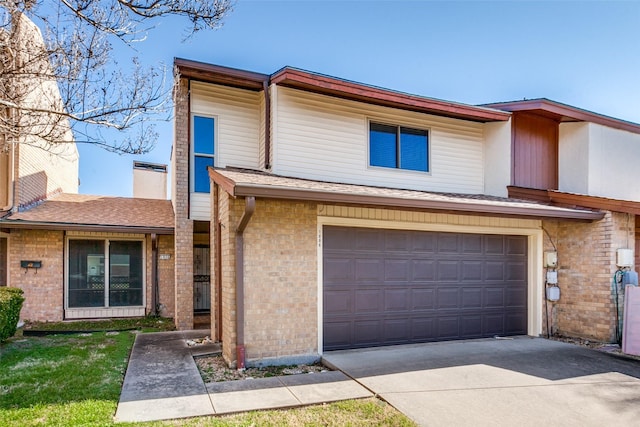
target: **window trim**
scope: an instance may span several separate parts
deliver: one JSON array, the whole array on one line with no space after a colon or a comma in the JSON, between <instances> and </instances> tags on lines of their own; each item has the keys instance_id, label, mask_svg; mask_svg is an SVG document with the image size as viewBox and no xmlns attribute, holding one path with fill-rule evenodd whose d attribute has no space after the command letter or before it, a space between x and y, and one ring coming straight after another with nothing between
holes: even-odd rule
<instances>
[{"instance_id":1,"label":"window trim","mask_svg":"<svg viewBox=\"0 0 640 427\"><path fill-rule=\"evenodd\" d=\"M64 273L63 277L64 301L63 308L65 312L64 318L74 318L67 315L66 312L89 310L94 311L144 309L146 312L147 280L147 270L146 237L140 237L101 236L81 235L70 235L65 237L64 254ZM101 307L69 307L69 276L70 266L69 249L71 240L95 240L104 242L104 258L105 266L109 265L110 256L109 245L110 241L134 241L141 242L142 259L141 263L142 269L142 301L141 305L131 306L109 306L110 277L109 270L105 269L105 305Z\"/></svg>"},{"instance_id":2,"label":"window trim","mask_svg":"<svg viewBox=\"0 0 640 427\"><path fill-rule=\"evenodd\" d=\"M191 112L190 123L190 139L189 168L189 193L206 194L210 194L210 192L195 192L195 175L194 171L195 165L195 159L196 155L200 157L207 157L212 158L214 167L218 165L217 158L219 154L218 149L218 133L219 121L218 116L206 113ZM214 120L214 128L213 132L214 140L214 155L195 153L195 117L209 118Z\"/></svg>"},{"instance_id":3,"label":"window trim","mask_svg":"<svg viewBox=\"0 0 640 427\"><path fill-rule=\"evenodd\" d=\"M366 123L367 145L367 157L366 161L367 169L391 171L400 171L406 173L411 173L423 175L432 175L432 168L433 170L431 151L431 128L424 126L417 126L414 124L405 122L397 123L391 122L387 120L378 120L374 118L368 118ZM423 171L411 169L406 169L399 167L390 167L371 165L371 125L373 124L378 125L396 127L396 151L401 163L400 152L400 147L397 142L398 141L401 128L405 128L413 130L422 131L426 132L427 142L427 147L426 151L427 159L427 170Z\"/></svg>"}]
</instances>

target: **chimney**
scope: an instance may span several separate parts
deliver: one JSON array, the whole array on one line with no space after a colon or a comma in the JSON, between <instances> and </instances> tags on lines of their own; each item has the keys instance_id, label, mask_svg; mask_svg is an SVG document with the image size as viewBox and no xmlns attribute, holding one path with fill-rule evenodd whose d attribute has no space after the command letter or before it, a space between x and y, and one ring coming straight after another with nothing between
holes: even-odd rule
<instances>
[{"instance_id":1,"label":"chimney","mask_svg":"<svg viewBox=\"0 0 640 427\"><path fill-rule=\"evenodd\" d=\"M160 199L167 199L167 165L156 164L138 161L134 161L133 166L133 198Z\"/></svg>"}]
</instances>

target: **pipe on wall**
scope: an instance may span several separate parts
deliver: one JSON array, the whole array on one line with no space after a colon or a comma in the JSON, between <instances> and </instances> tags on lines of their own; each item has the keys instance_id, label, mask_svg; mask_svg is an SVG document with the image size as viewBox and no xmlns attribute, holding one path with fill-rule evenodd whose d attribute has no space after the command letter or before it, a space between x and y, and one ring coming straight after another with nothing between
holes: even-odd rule
<instances>
[{"instance_id":1,"label":"pipe on wall","mask_svg":"<svg viewBox=\"0 0 640 427\"><path fill-rule=\"evenodd\" d=\"M152 233L151 236L152 260L152 266L151 270L152 276L152 304L153 302L152 313L156 316L160 314L158 309L159 303L159 289L158 266L158 236L156 233Z\"/></svg>"},{"instance_id":2,"label":"pipe on wall","mask_svg":"<svg viewBox=\"0 0 640 427\"><path fill-rule=\"evenodd\" d=\"M237 334L236 343L236 364L237 369L244 369L246 360L244 336L244 237L243 233L255 211L255 197L251 196L245 198L245 210L241 218L236 231L236 330Z\"/></svg>"},{"instance_id":3,"label":"pipe on wall","mask_svg":"<svg viewBox=\"0 0 640 427\"><path fill-rule=\"evenodd\" d=\"M269 88L270 81L268 79L263 81L263 88L265 100L265 164L264 166L265 170L269 170L271 166L270 164L271 150L271 98Z\"/></svg>"}]
</instances>

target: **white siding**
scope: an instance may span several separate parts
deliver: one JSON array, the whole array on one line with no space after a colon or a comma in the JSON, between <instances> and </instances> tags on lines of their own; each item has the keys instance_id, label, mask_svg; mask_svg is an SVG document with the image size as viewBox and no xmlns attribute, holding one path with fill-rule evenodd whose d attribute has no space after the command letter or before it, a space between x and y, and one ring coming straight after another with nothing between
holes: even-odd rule
<instances>
[{"instance_id":1,"label":"white siding","mask_svg":"<svg viewBox=\"0 0 640 427\"><path fill-rule=\"evenodd\" d=\"M262 92L258 92L192 81L190 95L191 104L190 106L192 115L214 116L216 120L215 138L216 136L215 159L215 166L220 167L233 166L254 169L260 168L260 136L264 129L261 120L261 102ZM210 221L210 195L191 192L190 203L191 219Z\"/></svg>"},{"instance_id":2,"label":"white siding","mask_svg":"<svg viewBox=\"0 0 640 427\"><path fill-rule=\"evenodd\" d=\"M330 97L287 88L277 87L273 99L274 116L273 131L274 159L273 172L282 175L329 181L421 190L480 194L484 191L483 124L375 106ZM368 164L368 120L403 125L429 130L430 173L371 167Z\"/></svg>"},{"instance_id":3,"label":"white siding","mask_svg":"<svg viewBox=\"0 0 640 427\"><path fill-rule=\"evenodd\" d=\"M484 134L485 140L484 163L485 175L484 179L485 185L484 193L490 195L502 197L507 197L507 186L511 184L511 121L504 122L486 123L484 126L485 130Z\"/></svg>"},{"instance_id":4,"label":"white siding","mask_svg":"<svg viewBox=\"0 0 640 427\"><path fill-rule=\"evenodd\" d=\"M589 156L589 123L583 122L576 122L574 123L561 123L559 126L559 147L558 164L559 178L558 185L560 191L582 194L588 194L589 190L588 186Z\"/></svg>"},{"instance_id":5,"label":"white siding","mask_svg":"<svg viewBox=\"0 0 640 427\"><path fill-rule=\"evenodd\" d=\"M595 124L590 122L589 127L589 174L588 179L589 195L628 200L640 201L640 147L640 135L626 131L611 128Z\"/></svg>"}]
</instances>

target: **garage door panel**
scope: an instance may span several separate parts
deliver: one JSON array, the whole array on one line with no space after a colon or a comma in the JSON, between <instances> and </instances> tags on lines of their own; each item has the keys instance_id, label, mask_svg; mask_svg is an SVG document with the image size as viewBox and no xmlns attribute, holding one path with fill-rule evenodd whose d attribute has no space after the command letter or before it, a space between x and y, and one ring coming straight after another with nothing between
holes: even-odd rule
<instances>
[{"instance_id":1,"label":"garage door panel","mask_svg":"<svg viewBox=\"0 0 640 427\"><path fill-rule=\"evenodd\" d=\"M382 287L377 289L356 289L354 292L354 314L371 313L378 313L382 311L383 291Z\"/></svg>"},{"instance_id":2,"label":"garage door panel","mask_svg":"<svg viewBox=\"0 0 640 427\"><path fill-rule=\"evenodd\" d=\"M527 238L523 236L507 236L330 227L325 228L323 247L323 289L324 297L323 322L324 350L330 350L384 345L522 334L527 333Z\"/></svg>"},{"instance_id":3,"label":"garage door panel","mask_svg":"<svg viewBox=\"0 0 640 427\"><path fill-rule=\"evenodd\" d=\"M393 232L384 232L385 240L384 250L390 252L409 252L411 239L410 238L410 232L401 231L397 231Z\"/></svg>"},{"instance_id":4,"label":"garage door panel","mask_svg":"<svg viewBox=\"0 0 640 427\"><path fill-rule=\"evenodd\" d=\"M353 259L331 258L325 258L323 263L324 279L324 284L329 284L339 282L351 282L355 277L354 272L355 270L354 265L355 263Z\"/></svg>"},{"instance_id":5,"label":"garage door panel","mask_svg":"<svg viewBox=\"0 0 640 427\"><path fill-rule=\"evenodd\" d=\"M501 281L505 280L504 261L487 261L484 266L485 280L490 281Z\"/></svg>"},{"instance_id":6,"label":"garage door panel","mask_svg":"<svg viewBox=\"0 0 640 427\"><path fill-rule=\"evenodd\" d=\"M449 339L458 339L460 334L459 329L459 316L443 316L437 318L436 322L437 334L437 338L442 340Z\"/></svg>"},{"instance_id":7,"label":"garage door panel","mask_svg":"<svg viewBox=\"0 0 640 427\"><path fill-rule=\"evenodd\" d=\"M411 290L411 309L417 311L435 309L435 290L426 288L415 288Z\"/></svg>"},{"instance_id":8,"label":"garage door panel","mask_svg":"<svg viewBox=\"0 0 640 427\"><path fill-rule=\"evenodd\" d=\"M343 247L364 251L378 252L383 239L378 230L366 229L360 229L354 230L350 233L345 233L345 238L349 238L352 240L347 244ZM343 242L336 242L337 246Z\"/></svg>"},{"instance_id":9,"label":"garage door panel","mask_svg":"<svg viewBox=\"0 0 640 427\"><path fill-rule=\"evenodd\" d=\"M384 293L384 308L385 312L398 312L396 311L406 312L409 308L409 290L406 288L395 288L397 289L387 290Z\"/></svg>"},{"instance_id":10,"label":"garage door panel","mask_svg":"<svg viewBox=\"0 0 640 427\"><path fill-rule=\"evenodd\" d=\"M353 322L353 342L356 346L373 345L378 345L381 340L381 320L358 320Z\"/></svg>"},{"instance_id":11,"label":"garage door panel","mask_svg":"<svg viewBox=\"0 0 640 427\"><path fill-rule=\"evenodd\" d=\"M462 261L462 274L461 279L465 281L482 281L482 268L483 264L482 261L473 260L471 261Z\"/></svg>"},{"instance_id":12,"label":"garage door panel","mask_svg":"<svg viewBox=\"0 0 640 427\"><path fill-rule=\"evenodd\" d=\"M441 282L444 281L456 281L459 277L459 270L458 261L443 260L437 262L437 281Z\"/></svg>"},{"instance_id":13,"label":"garage door panel","mask_svg":"<svg viewBox=\"0 0 640 427\"><path fill-rule=\"evenodd\" d=\"M419 254L432 253L436 252L437 248L437 237L436 233L424 232L413 232L411 240L411 246L412 252Z\"/></svg>"},{"instance_id":14,"label":"garage door panel","mask_svg":"<svg viewBox=\"0 0 640 427\"><path fill-rule=\"evenodd\" d=\"M470 288L462 288L461 292L462 294L461 298L462 302L461 304L461 308L466 309L482 309L482 288Z\"/></svg>"},{"instance_id":15,"label":"garage door panel","mask_svg":"<svg viewBox=\"0 0 640 427\"><path fill-rule=\"evenodd\" d=\"M379 258L371 258L367 259L354 259L355 267L355 281L359 283L368 282L375 281L373 282L378 282L384 270L384 260Z\"/></svg>"},{"instance_id":16,"label":"garage door panel","mask_svg":"<svg viewBox=\"0 0 640 427\"><path fill-rule=\"evenodd\" d=\"M437 289L436 309L457 309L459 305L458 298L459 292L458 288L453 288L441 287Z\"/></svg>"},{"instance_id":17,"label":"garage door panel","mask_svg":"<svg viewBox=\"0 0 640 427\"><path fill-rule=\"evenodd\" d=\"M483 250L482 236L473 234L462 235L462 252L466 254L481 254Z\"/></svg>"},{"instance_id":18,"label":"garage door panel","mask_svg":"<svg viewBox=\"0 0 640 427\"><path fill-rule=\"evenodd\" d=\"M351 321L334 321L323 324L324 344L325 348L343 348L352 344L353 340L351 334L353 329Z\"/></svg>"},{"instance_id":19,"label":"garage door panel","mask_svg":"<svg viewBox=\"0 0 640 427\"><path fill-rule=\"evenodd\" d=\"M410 260L404 259L387 259L384 264L384 281L409 281Z\"/></svg>"},{"instance_id":20,"label":"garage door panel","mask_svg":"<svg viewBox=\"0 0 640 427\"><path fill-rule=\"evenodd\" d=\"M413 268L413 275L412 279L415 281L436 281L436 266L434 260L415 259L410 262Z\"/></svg>"},{"instance_id":21,"label":"garage door panel","mask_svg":"<svg viewBox=\"0 0 640 427\"><path fill-rule=\"evenodd\" d=\"M398 343L402 343L407 342L410 338L410 324L409 319L405 318L398 319L390 319L385 321L383 326L384 330L383 339L388 344Z\"/></svg>"},{"instance_id":22,"label":"garage door panel","mask_svg":"<svg viewBox=\"0 0 640 427\"><path fill-rule=\"evenodd\" d=\"M510 281L522 281L526 279L527 270L526 269L526 265L522 262L508 262L506 266L507 274L506 279Z\"/></svg>"},{"instance_id":23,"label":"garage door panel","mask_svg":"<svg viewBox=\"0 0 640 427\"><path fill-rule=\"evenodd\" d=\"M352 290L325 290L324 295L324 301L325 313L329 315L338 315L349 314L353 311L352 294Z\"/></svg>"},{"instance_id":24,"label":"garage door panel","mask_svg":"<svg viewBox=\"0 0 640 427\"><path fill-rule=\"evenodd\" d=\"M504 307L505 303L504 292L504 288L500 287L501 288L494 288L488 287L490 288L486 288L484 293L485 297L485 304L484 308L500 308Z\"/></svg>"},{"instance_id":25,"label":"garage door panel","mask_svg":"<svg viewBox=\"0 0 640 427\"><path fill-rule=\"evenodd\" d=\"M469 315L460 317L460 334L461 338L466 338L466 339L482 337L482 316L478 314L476 315Z\"/></svg>"}]
</instances>

